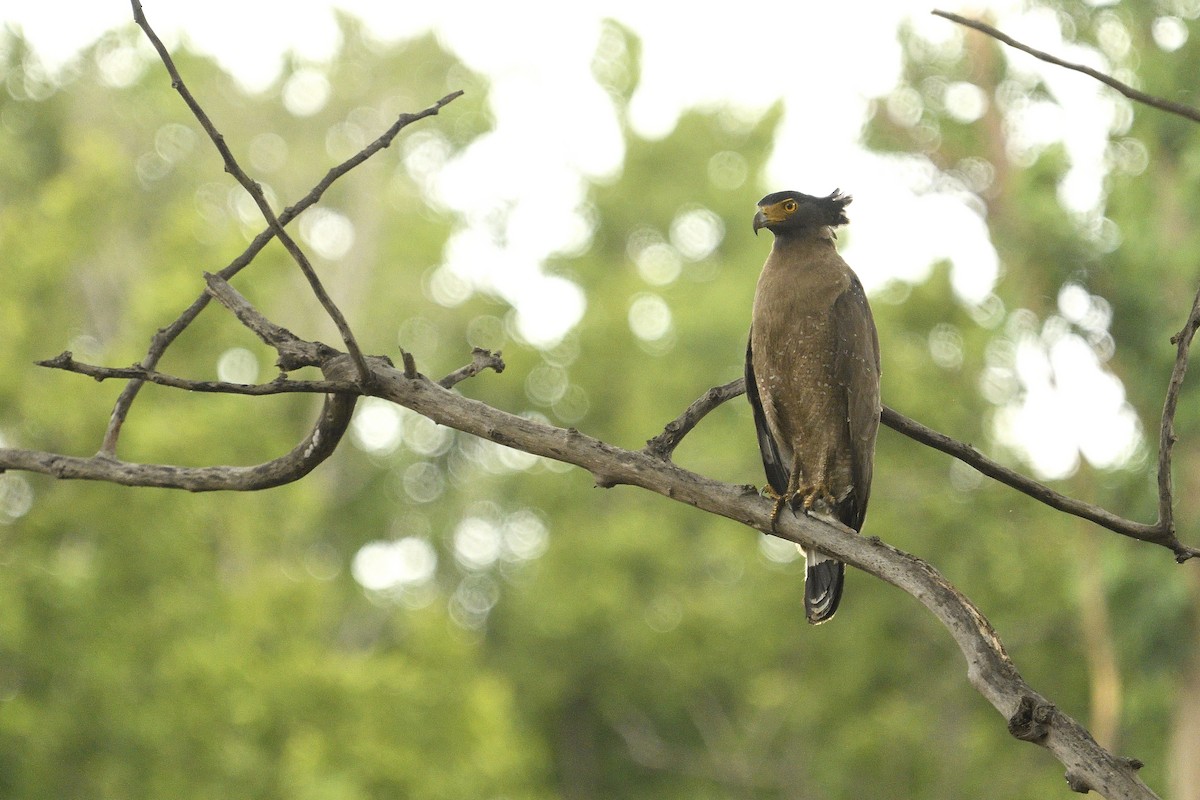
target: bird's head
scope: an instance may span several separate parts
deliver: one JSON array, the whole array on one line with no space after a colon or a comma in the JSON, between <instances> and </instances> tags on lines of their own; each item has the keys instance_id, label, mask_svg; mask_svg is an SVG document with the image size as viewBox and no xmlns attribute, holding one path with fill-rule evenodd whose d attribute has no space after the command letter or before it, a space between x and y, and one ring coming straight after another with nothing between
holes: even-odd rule
<instances>
[{"instance_id":1,"label":"bird's head","mask_svg":"<svg viewBox=\"0 0 1200 800\"><path fill-rule=\"evenodd\" d=\"M765 227L776 234L813 230L826 226L834 227L849 223L844 208L853 200L850 196L844 195L838 189L823 198L792 191L783 191L770 194L760 200L753 222L754 233Z\"/></svg>"}]
</instances>

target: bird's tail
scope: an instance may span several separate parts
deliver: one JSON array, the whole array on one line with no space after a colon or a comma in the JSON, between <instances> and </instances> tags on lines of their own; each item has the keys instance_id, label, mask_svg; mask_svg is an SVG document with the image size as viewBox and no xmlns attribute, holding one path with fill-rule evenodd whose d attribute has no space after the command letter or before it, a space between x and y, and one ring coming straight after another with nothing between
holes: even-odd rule
<instances>
[{"instance_id":1,"label":"bird's tail","mask_svg":"<svg viewBox=\"0 0 1200 800\"><path fill-rule=\"evenodd\" d=\"M805 609L808 622L815 625L831 619L838 608L842 596L845 567L844 563L836 560L818 551L805 549L804 553L807 563L805 590Z\"/></svg>"}]
</instances>

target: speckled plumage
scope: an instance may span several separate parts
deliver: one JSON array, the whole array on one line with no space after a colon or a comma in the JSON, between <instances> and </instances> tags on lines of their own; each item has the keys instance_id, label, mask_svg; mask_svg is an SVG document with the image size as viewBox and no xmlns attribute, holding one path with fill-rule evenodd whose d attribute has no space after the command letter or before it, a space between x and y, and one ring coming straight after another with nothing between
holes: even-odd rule
<instances>
[{"instance_id":1,"label":"speckled plumage","mask_svg":"<svg viewBox=\"0 0 1200 800\"><path fill-rule=\"evenodd\" d=\"M878 337L861 282L835 250L833 228L847 221L843 209L850 199L836 192L824 198L793 192L780 192L762 198L754 229L767 227L776 238L757 285L746 361L747 395L753 408L764 467L773 492L794 508L827 514L857 531L862 527L870 491L874 448L880 413ZM807 551L806 615L813 624L829 619L837 609L842 590L844 565L816 551Z\"/></svg>"}]
</instances>

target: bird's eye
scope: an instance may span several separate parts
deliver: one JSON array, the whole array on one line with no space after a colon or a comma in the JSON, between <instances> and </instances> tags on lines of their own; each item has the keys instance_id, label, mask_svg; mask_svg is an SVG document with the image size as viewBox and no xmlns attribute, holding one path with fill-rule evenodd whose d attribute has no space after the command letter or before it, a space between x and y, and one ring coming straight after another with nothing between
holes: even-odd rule
<instances>
[{"instance_id":1,"label":"bird's eye","mask_svg":"<svg viewBox=\"0 0 1200 800\"><path fill-rule=\"evenodd\" d=\"M794 212L797 208L797 202L793 200L789 200L784 203L783 207L786 213L790 213Z\"/></svg>"}]
</instances>

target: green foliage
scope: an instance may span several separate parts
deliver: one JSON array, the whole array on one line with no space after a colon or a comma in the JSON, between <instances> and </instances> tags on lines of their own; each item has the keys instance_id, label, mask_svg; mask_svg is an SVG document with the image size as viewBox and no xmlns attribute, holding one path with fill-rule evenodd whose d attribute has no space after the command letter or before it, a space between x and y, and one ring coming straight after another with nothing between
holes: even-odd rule
<instances>
[{"instance_id":1,"label":"green foliage","mask_svg":"<svg viewBox=\"0 0 1200 800\"><path fill-rule=\"evenodd\" d=\"M590 477L377 408L399 430L397 447L374 445L361 432L304 482L248 496L203 496L0 475L0 494L33 491L33 507L0 528L0 796L477 797L1042 797L1062 791L1060 774L1037 749L1012 741L997 714L966 683L960 653L910 597L854 572L837 622L813 630L802 621L802 561L780 543L631 488L593 490ZM205 58L181 51L179 67L231 145L283 207L395 119L461 87L469 93L336 186L321 204L353 221L354 245L316 264L368 352L412 351L422 372L437 376L466 362L471 344L503 349L508 369L459 387L491 403L637 448L705 390L740 375L753 285L769 244L749 227L782 108L749 120L723 109L689 111L666 138L642 140L623 121L640 72L640 42L619 23L606 24L592 69L623 123L625 156L620 174L591 184L583 211L592 226L588 248L551 257L548 270L578 283L588 299L584 319L559 345L539 350L520 340L509 305L483 291L443 306L431 286L457 221L429 199L423 177L489 129L485 84L427 38L383 49L343 17L344 49L326 69L330 101L307 116L286 111L283 88L311 66L291 63L274 88L251 96ZM261 228L154 62L117 81L103 57L136 41L129 30L98 43L63 86L0 95L0 248L6 257L0 315L10 355L0 367L0 437L9 445L77 453L96 447L119 386L38 370L30 362L71 348L80 359L115 365L140 359L150 335L200 294L200 272L224 267ZM944 264L919 286L893 285L873 300L884 353L884 402L1019 465L992 437L995 406L980 391L996 353L1011 351L1023 324L1052 317L1062 283L1075 281L1112 304L1113 368L1151 432L1173 351L1165 342L1194 287L1191 174L1200 168L1194 128L1139 111L1128 131L1113 132L1113 162L1145 165L1109 174L1106 212L1124 243L1106 248L1055 201L1069 158L1055 147L1009 163L996 102L974 123L950 114L941 99L948 81L974 81L991 100L1015 88L1003 53L985 42L939 51L906 33L906 96L878 103L865 139L877 148L930 158L943 177L976 189L1004 268L990 312L956 298ZM1178 673L1196 653L1195 590L1156 551L1092 531L884 429L866 532L929 559L990 616L1026 677L1076 718L1088 719L1093 661L1082 631L1083 552L1096 550L1119 665L1127 679L1118 732L1120 748L1146 760L1149 781L1162 784ZM122 457L193 464L255 463L287 450L310 424L312 398L201 398L148 386L123 432ZM749 410L741 399L713 411L677 452L682 465L732 483L762 483ZM270 317L304 337L337 338L282 251L272 246L234 282ZM225 355L244 347L267 381L272 355L215 306L175 345L163 368L189 377L214 378ZM1195 72L1198 42L1167 55L1154 51L1138 9L1071 9L1063 14L1088 41L1106 13L1123 13L1145 85L1165 94ZM1111 472L1082 469L1065 488L1135 517L1153 514L1153 488L1145 461ZM363 588L363 547L426 542L437 569L402 588ZM3 46L6 86L28 86L34 57L13 37ZM1182 452L1180 519L1198 518L1190 459ZM1179 432L1194 439L1199 418L1185 392Z\"/></svg>"}]
</instances>

